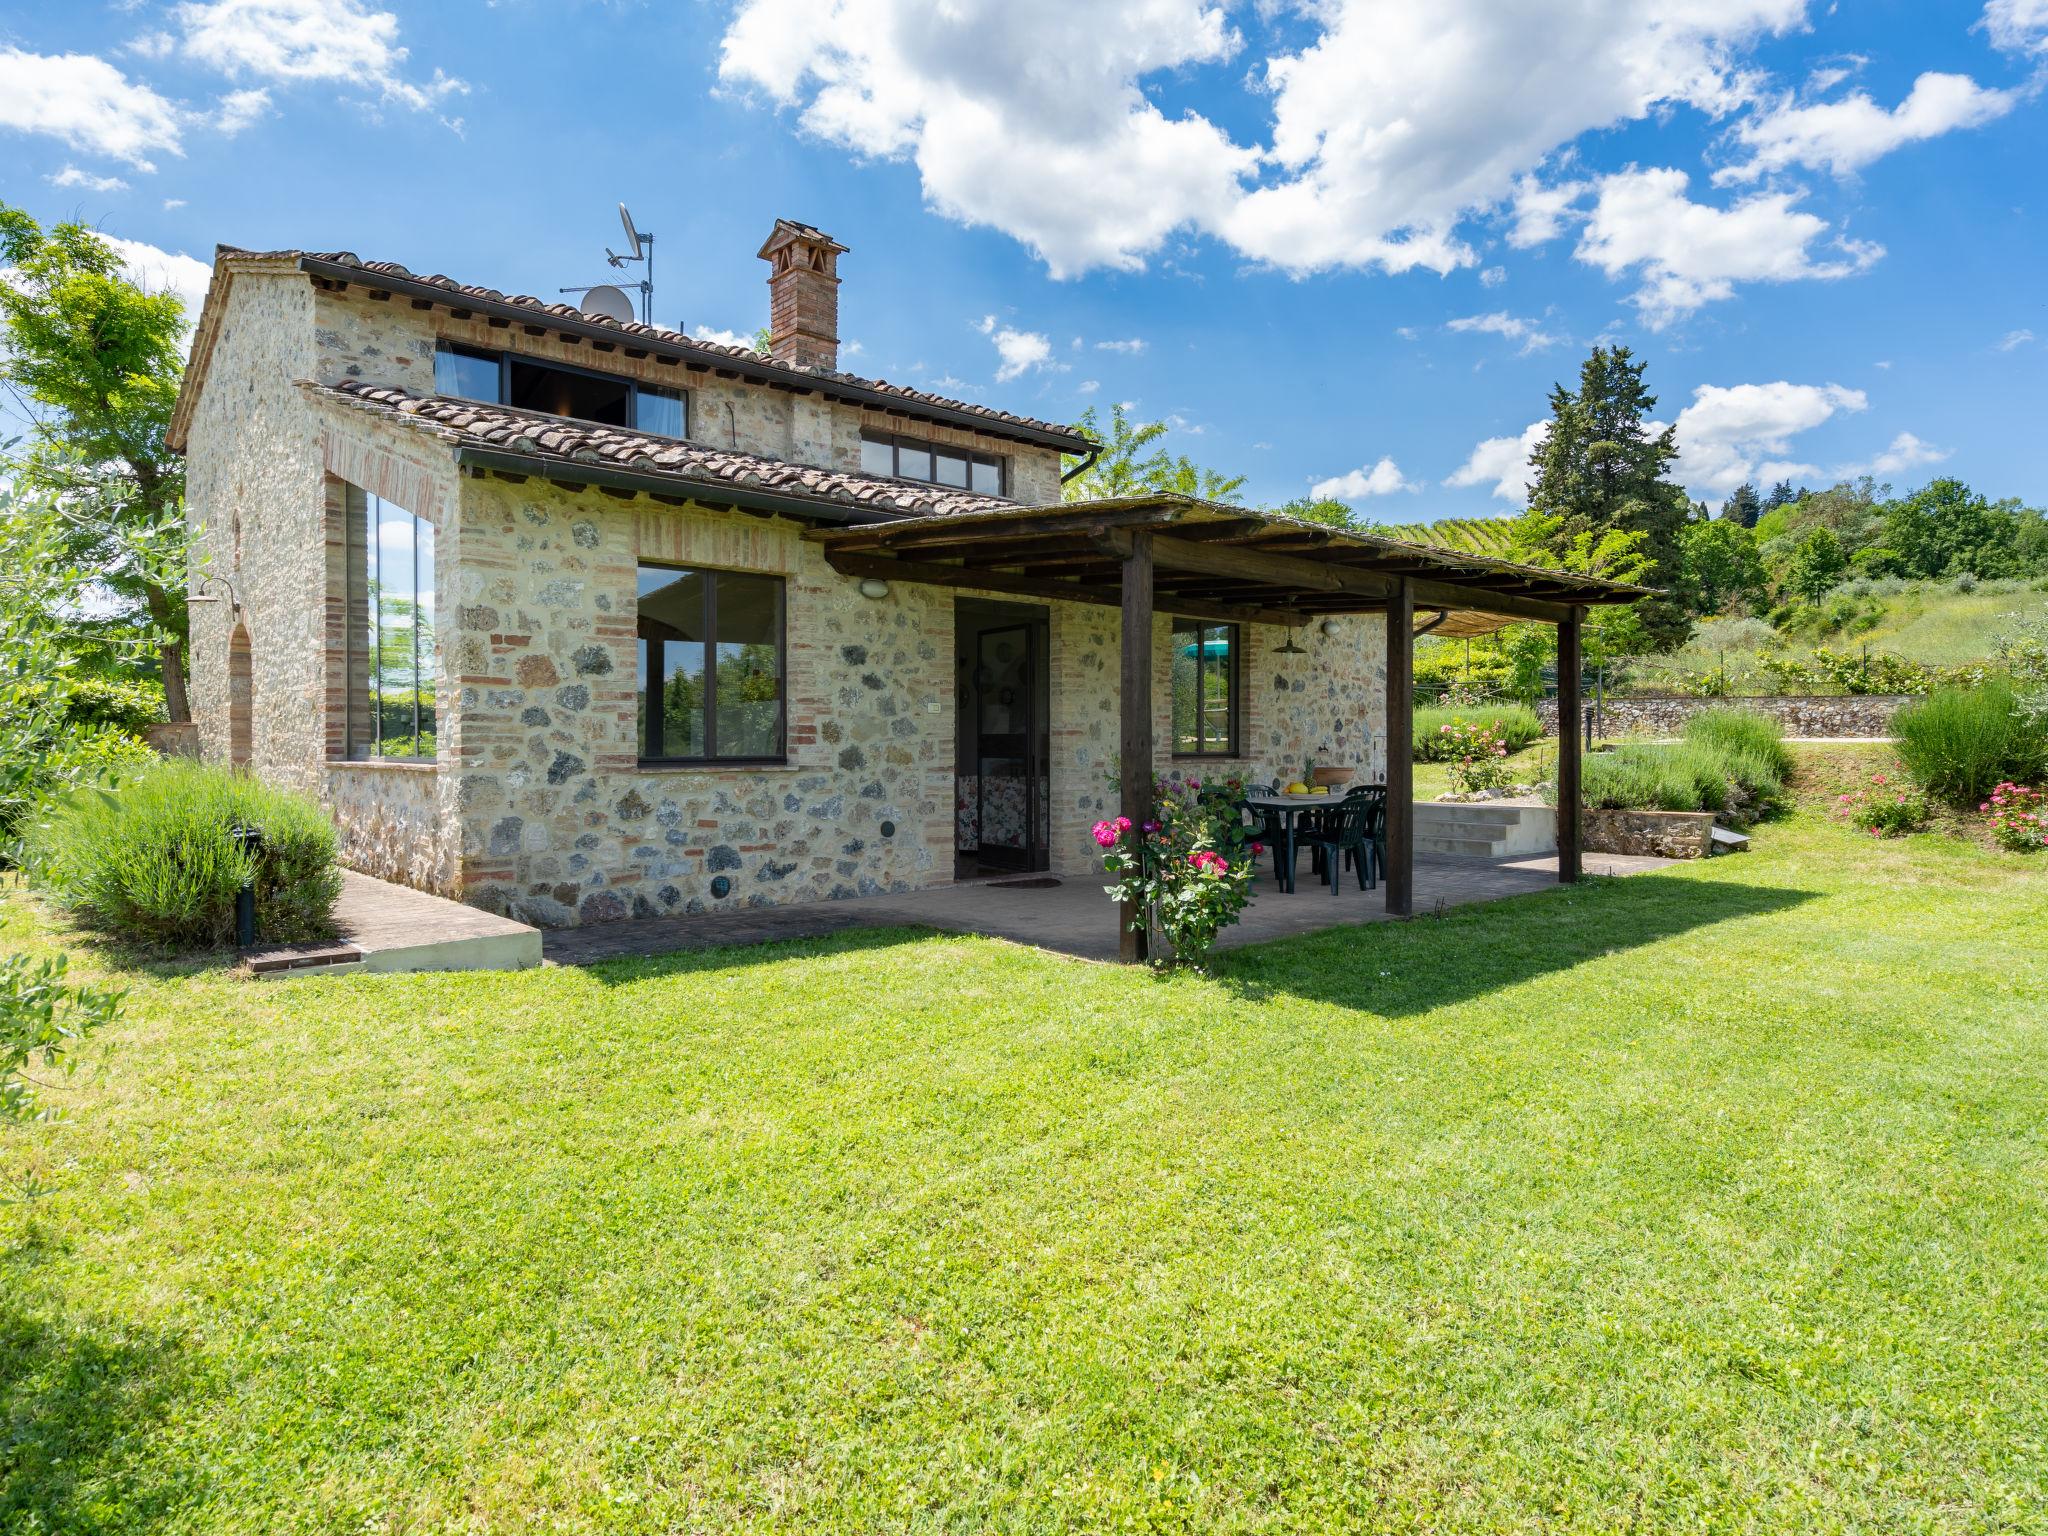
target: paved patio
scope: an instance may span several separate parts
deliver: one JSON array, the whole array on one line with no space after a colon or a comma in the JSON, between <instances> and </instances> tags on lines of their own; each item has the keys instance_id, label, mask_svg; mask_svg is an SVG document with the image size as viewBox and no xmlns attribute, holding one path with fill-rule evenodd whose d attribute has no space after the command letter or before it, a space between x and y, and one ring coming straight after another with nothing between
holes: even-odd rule
<instances>
[{"instance_id":1,"label":"paved patio","mask_svg":"<svg viewBox=\"0 0 2048 1536\"><path fill-rule=\"evenodd\" d=\"M542 940L551 963L578 965L613 958L814 937L863 928L915 926L988 935L1086 959L1115 960L1118 948L1114 909L1103 892L1103 878L1066 879L1040 876L958 884L910 893L830 902L548 930ZM1361 893L1352 879L1337 895L1311 879L1304 860L1297 894L1283 895L1263 876L1241 922L1220 936L1218 948L1232 948L1339 925L1386 921L1383 888ZM1552 854L1495 859L1418 852L1415 857L1415 913L1556 888L1556 860ZM1583 863L1588 875L1632 875L1666 867L1674 860L1593 853Z\"/></svg>"},{"instance_id":2,"label":"paved patio","mask_svg":"<svg viewBox=\"0 0 2048 1536\"><path fill-rule=\"evenodd\" d=\"M334 913L338 939L332 944L264 946L244 952L243 959L252 975L265 979L356 971L377 973L486 969L521 969L542 963L541 935L537 929L464 904L344 869L341 894Z\"/></svg>"}]
</instances>

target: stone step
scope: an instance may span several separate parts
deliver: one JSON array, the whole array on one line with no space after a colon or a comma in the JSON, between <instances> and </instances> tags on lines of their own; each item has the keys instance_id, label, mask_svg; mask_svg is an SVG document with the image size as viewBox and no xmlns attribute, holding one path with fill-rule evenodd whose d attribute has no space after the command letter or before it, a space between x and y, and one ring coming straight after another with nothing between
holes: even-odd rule
<instances>
[{"instance_id":1,"label":"stone step","mask_svg":"<svg viewBox=\"0 0 2048 1536\"><path fill-rule=\"evenodd\" d=\"M1474 818L1417 818L1416 824L1417 836L1425 834L1463 838L1478 838L1494 841L1504 840L1514 823Z\"/></svg>"},{"instance_id":2,"label":"stone step","mask_svg":"<svg viewBox=\"0 0 2048 1536\"><path fill-rule=\"evenodd\" d=\"M1500 849L1495 840L1483 838L1445 836L1417 831L1412 845L1418 852L1471 855L1490 857L1498 856Z\"/></svg>"},{"instance_id":3,"label":"stone step","mask_svg":"<svg viewBox=\"0 0 2048 1536\"><path fill-rule=\"evenodd\" d=\"M1450 821L1481 821L1494 825L1504 826L1516 824L1530 807L1507 805L1490 805L1484 802L1418 802L1415 807L1416 823Z\"/></svg>"}]
</instances>

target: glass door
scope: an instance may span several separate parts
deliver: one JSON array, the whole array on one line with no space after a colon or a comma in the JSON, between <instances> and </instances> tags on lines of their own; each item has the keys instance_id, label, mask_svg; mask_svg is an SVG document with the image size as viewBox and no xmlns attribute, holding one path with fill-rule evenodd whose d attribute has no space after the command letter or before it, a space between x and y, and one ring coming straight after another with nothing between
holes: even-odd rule
<instances>
[{"instance_id":1,"label":"glass door","mask_svg":"<svg viewBox=\"0 0 2048 1536\"><path fill-rule=\"evenodd\" d=\"M1045 814L1043 778L1044 720L1040 702L1043 640L1041 624L1026 622L985 628L976 635L972 655L973 760L976 783L976 854L981 863L995 868L1029 870L1043 867Z\"/></svg>"}]
</instances>

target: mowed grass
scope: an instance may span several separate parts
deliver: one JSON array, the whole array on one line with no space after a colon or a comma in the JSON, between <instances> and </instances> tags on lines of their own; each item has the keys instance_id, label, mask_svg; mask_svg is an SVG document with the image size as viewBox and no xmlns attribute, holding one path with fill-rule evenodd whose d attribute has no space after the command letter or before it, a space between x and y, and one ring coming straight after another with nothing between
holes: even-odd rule
<instances>
[{"instance_id":1,"label":"mowed grass","mask_svg":"<svg viewBox=\"0 0 2048 1536\"><path fill-rule=\"evenodd\" d=\"M1332 1531L2000 1531L2038 1528L2048 1504L2048 865L1929 837L1885 845L1800 818L1765 828L1746 857L1239 952L1214 978L1164 981L987 941L900 933L515 975L238 983L206 969L129 969L130 1016L64 1090L68 1121L6 1132L0 1158L51 1192L0 1211L0 1530L33 1532ZM52 937L16 897L0 944L42 949Z\"/></svg>"}]
</instances>

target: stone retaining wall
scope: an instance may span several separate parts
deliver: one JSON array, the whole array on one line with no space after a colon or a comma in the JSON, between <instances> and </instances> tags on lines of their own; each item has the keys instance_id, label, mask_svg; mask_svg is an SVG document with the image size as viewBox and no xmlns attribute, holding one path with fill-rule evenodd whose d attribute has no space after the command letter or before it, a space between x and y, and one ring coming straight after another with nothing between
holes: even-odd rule
<instances>
[{"instance_id":1,"label":"stone retaining wall","mask_svg":"<svg viewBox=\"0 0 2048 1536\"><path fill-rule=\"evenodd\" d=\"M1711 812L1668 812L1586 808L1582 814L1582 848L1587 852L1690 859L1708 856L1715 817Z\"/></svg>"},{"instance_id":2,"label":"stone retaining wall","mask_svg":"<svg viewBox=\"0 0 2048 1536\"><path fill-rule=\"evenodd\" d=\"M1600 708L1597 732L1607 738L1635 733L1678 735L1693 715L1707 709L1731 706L1752 709L1776 719L1789 736L1851 739L1889 736L1893 714L1912 700L1905 696L1868 695L1831 697L1793 696L1761 696L1718 699L1684 696L1656 695L1605 699ZM1557 701L1553 698L1538 702L1537 712L1548 735L1557 734Z\"/></svg>"}]
</instances>

